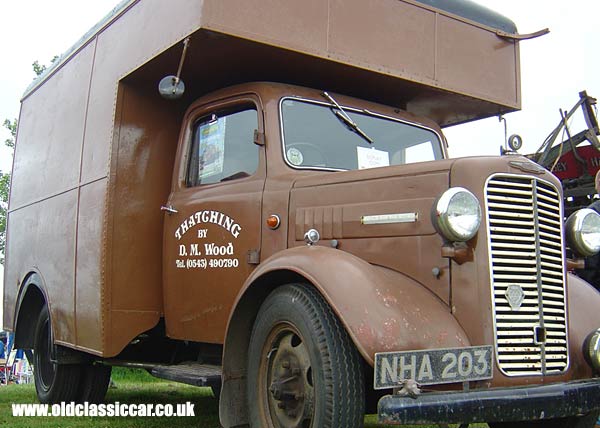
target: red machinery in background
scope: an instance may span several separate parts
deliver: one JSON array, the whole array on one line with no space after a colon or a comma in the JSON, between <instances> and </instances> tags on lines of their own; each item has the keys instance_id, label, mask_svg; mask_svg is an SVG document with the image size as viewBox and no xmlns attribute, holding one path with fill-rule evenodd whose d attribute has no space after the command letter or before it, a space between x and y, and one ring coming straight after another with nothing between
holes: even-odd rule
<instances>
[{"instance_id":1,"label":"red machinery in background","mask_svg":"<svg viewBox=\"0 0 600 428\"><path fill-rule=\"evenodd\" d=\"M554 173L562 182L565 200L565 218L578 209L588 206L597 193L594 186L594 176L600 168L600 141L598 137L600 133L596 112L596 107L597 100L588 95L585 90L579 93L580 99L567 113L560 109L561 120L557 127L553 130L536 152L528 157ZM571 134L568 123L569 119L577 112L580 107L587 127L582 131L574 135ZM562 133L567 138L558 143L555 142Z\"/></svg>"}]
</instances>

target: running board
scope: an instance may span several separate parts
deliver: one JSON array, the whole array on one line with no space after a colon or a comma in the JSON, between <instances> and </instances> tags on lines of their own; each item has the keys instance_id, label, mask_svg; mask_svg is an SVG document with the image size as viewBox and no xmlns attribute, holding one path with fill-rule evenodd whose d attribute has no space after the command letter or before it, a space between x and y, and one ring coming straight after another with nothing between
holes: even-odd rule
<instances>
[{"instance_id":1,"label":"running board","mask_svg":"<svg viewBox=\"0 0 600 428\"><path fill-rule=\"evenodd\" d=\"M150 374L158 378L170 380L195 386L208 387L220 387L221 383L221 366L203 364L195 362L186 362L181 364L165 366L156 366L150 370Z\"/></svg>"}]
</instances>

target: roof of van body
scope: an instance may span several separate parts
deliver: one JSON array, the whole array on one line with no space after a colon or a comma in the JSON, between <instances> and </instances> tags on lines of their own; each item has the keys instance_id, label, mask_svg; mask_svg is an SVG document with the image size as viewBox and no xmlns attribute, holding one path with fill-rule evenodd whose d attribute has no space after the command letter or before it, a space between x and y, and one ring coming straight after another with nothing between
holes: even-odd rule
<instances>
[{"instance_id":1,"label":"roof of van body","mask_svg":"<svg viewBox=\"0 0 600 428\"><path fill-rule=\"evenodd\" d=\"M494 11L472 1L468 0L416 0L419 2L442 10L461 17L498 30L511 34L517 34L517 29L515 23L506 17Z\"/></svg>"},{"instance_id":2,"label":"roof of van body","mask_svg":"<svg viewBox=\"0 0 600 428\"><path fill-rule=\"evenodd\" d=\"M193 38L181 77L202 75L205 83L187 94L197 96L221 87L251 81L272 81L319 88L398 107L434 119L443 127L517 110L521 105L518 41L499 36L517 33L513 21L469 0L399 0L384 2L306 0L301 7L293 2L266 2L259 0L248 0L241 3L228 0L181 0L177 14L188 13L187 27L177 22L164 29L163 47L142 62L135 62L132 55L121 58L124 67L132 73L153 63L154 74L137 75L143 79L159 79L175 72L177 67L169 65L181 55L180 43L186 36ZM127 15L143 14L150 21L160 8L156 0L124 0L65 53L28 88L23 97L27 98L59 69L94 40L101 39L103 34L118 32L124 46L134 39L147 44L148 36L159 39L163 33L146 35L147 25L133 28L121 25ZM165 73L158 77L160 67ZM239 67L242 56L245 62Z\"/></svg>"}]
</instances>

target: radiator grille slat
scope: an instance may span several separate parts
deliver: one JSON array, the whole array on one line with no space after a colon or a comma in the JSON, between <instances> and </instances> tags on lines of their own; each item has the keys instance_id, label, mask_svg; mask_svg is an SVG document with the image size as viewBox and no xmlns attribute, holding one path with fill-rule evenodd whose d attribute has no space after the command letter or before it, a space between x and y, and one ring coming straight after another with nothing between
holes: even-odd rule
<instances>
[{"instance_id":1,"label":"radiator grille slat","mask_svg":"<svg viewBox=\"0 0 600 428\"><path fill-rule=\"evenodd\" d=\"M495 175L490 178L486 186L486 200L492 291L494 310L497 362L501 371L509 376L539 375L561 373L568 368L567 334L564 277L564 263L562 233L562 211L560 193L553 185L534 177L506 175ZM521 303L512 308L507 296L509 290L514 291L514 285L519 285L522 295Z\"/></svg>"}]
</instances>

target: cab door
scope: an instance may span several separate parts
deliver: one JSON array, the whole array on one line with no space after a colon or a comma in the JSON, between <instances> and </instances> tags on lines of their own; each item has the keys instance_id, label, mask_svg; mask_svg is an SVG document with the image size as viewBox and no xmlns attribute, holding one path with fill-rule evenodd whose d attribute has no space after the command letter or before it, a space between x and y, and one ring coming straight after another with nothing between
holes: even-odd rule
<instances>
[{"instance_id":1,"label":"cab door","mask_svg":"<svg viewBox=\"0 0 600 428\"><path fill-rule=\"evenodd\" d=\"M178 151L179 162L175 169L172 191L165 207L163 261L164 307L167 333L170 337L212 343L223 343L228 317L234 301L245 280L254 268L260 250L262 198L265 176L265 160L264 147L255 143L255 136L263 133L263 117L258 100L251 95L194 108L187 116L188 127L183 136Z\"/></svg>"}]
</instances>

